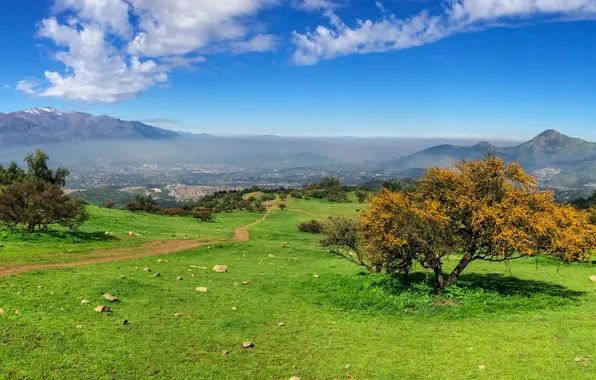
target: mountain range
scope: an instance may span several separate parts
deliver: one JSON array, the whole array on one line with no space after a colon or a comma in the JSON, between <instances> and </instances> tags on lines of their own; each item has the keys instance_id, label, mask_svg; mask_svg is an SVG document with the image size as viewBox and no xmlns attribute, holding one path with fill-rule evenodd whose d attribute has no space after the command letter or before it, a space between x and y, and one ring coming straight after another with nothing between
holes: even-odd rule
<instances>
[{"instance_id":1,"label":"mountain range","mask_svg":"<svg viewBox=\"0 0 596 380\"><path fill-rule=\"evenodd\" d=\"M175 132L155 127L137 121L125 121L105 115L95 116L88 113L71 111L63 111L50 107L43 107L14 112L6 114L0 113L0 147L24 145L31 145L70 141L119 140L152 140L171 139L180 136Z\"/></svg>"},{"instance_id":2,"label":"mountain range","mask_svg":"<svg viewBox=\"0 0 596 380\"><path fill-rule=\"evenodd\" d=\"M486 142L481 142L472 146L438 145L392 161L382 162L379 166L389 168L406 170L407 169L427 168L436 166L443 167L452 167L456 161L475 159L484 155L488 151L510 162L518 160L524 169L532 173L544 184L571 187L582 187L596 182L596 143L590 142L577 138L567 136L555 130L547 130L532 139L519 145L508 147L498 147Z\"/></svg>"}]
</instances>

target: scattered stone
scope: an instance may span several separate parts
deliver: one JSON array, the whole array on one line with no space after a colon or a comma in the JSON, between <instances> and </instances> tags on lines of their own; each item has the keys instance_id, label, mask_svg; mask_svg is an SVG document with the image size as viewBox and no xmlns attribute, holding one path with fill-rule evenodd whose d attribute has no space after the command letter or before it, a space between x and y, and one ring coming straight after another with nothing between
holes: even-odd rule
<instances>
[{"instance_id":1,"label":"scattered stone","mask_svg":"<svg viewBox=\"0 0 596 380\"><path fill-rule=\"evenodd\" d=\"M157 277L161 276L160 273L161 272L156 272L153 276L153 277Z\"/></svg>"},{"instance_id":2,"label":"scattered stone","mask_svg":"<svg viewBox=\"0 0 596 380\"><path fill-rule=\"evenodd\" d=\"M242 285L247 285L250 283L246 281L244 281L243 280Z\"/></svg>"},{"instance_id":3,"label":"scattered stone","mask_svg":"<svg viewBox=\"0 0 596 380\"><path fill-rule=\"evenodd\" d=\"M236 287L240 285L239 284L238 282L234 282L234 286Z\"/></svg>"},{"instance_id":4,"label":"scattered stone","mask_svg":"<svg viewBox=\"0 0 596 380\"><path fill-rule=\"evenodd\" d=\"M191 274L191 277L195 277L195 274Z\"/></svg>"},{"instance_id":5,"label":"scattered stone","mask_svg":"<svg viewBox=\"0 0 596 380\"><path fill-rule=\"evenodd\" d=\"M139 268L140 267L135 267L135 270L138 270Z\"/></svg>"},{"instance_id":6,"label":"scattered stone","mask_svg":"<svg viewBox=\"0 0 596 380\"><path fill-rule=\"evenodd\" d=\"M276 324L278 325L277 326L281 327L285 326L285 323L281 322L280 322Z\"/></svg>"},{"instance_id":7,"label":"scattered stone","mask_svg":"<svg viewBox=\"0 0 596 380\"><path fill-rule=\"evenodd\" d=\"M80 325L76 325L77 330L78 329L81 329L82 327L82 325L78 324Z\"/></svg>"},{"instance_id":8,"label":"scattered stone","mask_svg":"<svg viewBox=\"0 0 596 380\"><path fill-rule=\"evenodd\" d=\"M127 325L128 323L128 319L127 321L126 319L122 321L122 325Z\"/></svg>"},{"instance_id":9,"label":"scattered stone","mask_svg":"<svg viewBox=\"0 0 596 380\"><path fill-rule=\"evenodd\" d=\"M117 301L118 299L117 297L106 293L106 294L103 295L104 298L111 301Z\"/></svg>"},{"instance_id":10,"label":"scattered stone","mask_svg":"<svg viewBox=\"0 0 596 380\"><path fill-rule=\"evenodd\" d=\"M20 314L20 310L16 309L18 310L15 310L15 314L18 315Z\"/></svg>"},{"instance_id":11,"label":"scattered stone","mask_svg":"<svg viewBox=\"0 0 596 380\"><path fill-rule=\"evenodd\" d=\"M106 235L110 235L110 232L107 231L103 234Z\"/></svg>"},{"instance_id":12,"label":"scattered stone","mask_svg":"<svg viewBox=\"0 0 596 380\"><path fill-rule=\"evenodd\" d=\"M205 270L208 268L206 267L197 266L197 269L201 269Z\"/></svg>"},{"instance_id":13,"label":"scattered stone","mask_svg":"<svg viewBox=\"0 0 596 380\"><path fill-rule=\"evenodd\" d=\"M175 313L175 315L174 313L175 317L179 317L182 315L179 313Z\"/></svg>"},{"instance_id":14,"label":"scattered stone","mask_svg":"<svg viewBox=\"0 0 596 380\"><path fill-rule=\"evenodd\" d=\"M158 259L157 261L158 263L162 263L164 261L162 259Z\"/></svg>"},{"instance_id":15,"label":"scattered stone","mask_svg":"<svg viewBox=\"0 0 596 380\"><path fill-rule=\"evenodd\" d=\"M484 365L480 365L479 364L478 369L482 370L486 369L486 366Z\"/></svg>"},{"instance_id":16,"label":"scattered stone","mask_svg":"<svg viewBox=\"0 0 596 380\"><path fill-rule=\"evenodd\" d=\"M296 376L293 376L289 379L292 380L301 380L300 377Z\"/></svg>"},{"instance_id":17,"label":"scattered stone","mask_svg":"<svg viewBox=\"0 0 596 380\"><path fill-rule=\"evenodd\" d=\"M146 272L151 272L151 269L147 267L146 267L142 269Z\"/></svg>"},{"instance_id":18,"label":"scattered stone","mask_svg":"<svg viewBox=\"0 0 596 380\"><path fill-rule=\"evenodd\" d=\"M137 233L135 233L134 236L136 237L140 237L141 235Z\"/></svg>"},{"instance_id":19,"label":"scattered stone","mask_svg":"<svg viewBox=\"0 0 596 380\"><path fill-rule=\"evenodd\" d=\"M220 273L222 273L227 272L228 268L226 265L216 265L213 267L213 271Z\"/></svg>"},{"instance_id":20,"label":"scattered stone","mask_svg":"<svg viewBox=\"0 0 596 380\"><path fill-rule=\"evenodd\" d=\"M272 254L268 254L268 257L273 258L274 258L274 255Z\"/></svg>"},{"instance_id":21,"label":"scattered stone","mask_svg":"<svg viewBox=\"0 0 596 380\"><path fill-rule=\"evenodd\" d=\"M128 234L129 236L133 236L135 234L131 231L129 231Z\"/></svg>"},{"instance_id":22,"label":"scattered stone","mask_svg":"<svg viewBox=\"0 0 596 380\"><path fill-rule=\"evenodd\" d=\"M197 287L196 290L200 292L207 292L208 290L208 288L206 287Z\"/></svg>"},{"instance_id":23,"label":"scattered stone","mask_svg":"<svg viewBox=\"0 0 596 380\"><path fill-rule=\"evenodd\" d=\"M316 274L315 273L314 278L320 278L320 275Z\"/></svg>"},{"instance_id":24,"label":"scattered stone","mask_svg":"<svg viewBox=\"0 0 596 380\"><path fill-rule=\"evenodd\" d=\"M417 311L415 308L406 307L405 309L404 307L404 311L409 313L413 313Z\"/></svg>"},{"instance_id":25,"label":"scattered stone","mask_svg":"<svg viewBox=\"0 0 596 380\"><path fill-rule=\"evenodd\" d=\"M246 341L244 342L243 343L243 348L250 348L254 347L254 344L250 341Z\"/></svg>"},{"instance_id":26,"label":"scattered stone","mask_svg":"<svg viewBox=\"0 0 596 380\"><path fill-rule=\"evenodd\" d=\"M4 247L3 243L0 243L0 248Z\"/></svg>"},{"instance_id":27,"label":"scattered stone","mask_svg":"<svg viewBox=\"0 0 596 380\"><path fill-rule=\"evenodd\" d=\"M225 350L222 351L222 356L224 356L229 355L229 351Z\"/></svg>"},{"instance_id":28,"label":"scattered stone","mask_svg":"<svg viewBox=\"0 0 596 380\"><path fill-rule=\"evenodd\" d=\"M235 305L232 309L233 311L237 311L237 307Z\"/></svg>"},{"instance_id":29,"label":"scattered stone","mask_svg":"<svg viewBox=\"0 0 596 380\"><path fill-rule=\"evenodd\" d=\"M590 280L596 282L596 276L592 276L591 275Z\"/></svg>"},{"instance_id":30,"label":"scattered stone","mask_svg":"<svg viewBox=\"0 0 596 380\"><path fill-rule=\"evenodd\" d=\"M86 304L90 302L90 301L86 299L82 299L80 303L82 304Z\"/></svg>"},{"instance_id":31,"label":"scattered stone","mask_svg":"<svg viewBox=\"0 0 596 380\"><path fill-rule=\"evenodd\" d=\"M126 276L122 275L121 274L121 279L126 279Z\"/></svg>"},{"instance_id":32,"label":"scattered stone","mask_svg":"<svg viewBox=\"0 0 596 380\"><path fill-rule=\"evenodd\" d=\"M452 255L448 258L450 258L450 260L455 260L453 261L458 260L458 257L454 255Z\"/></svg>"},{"instance_id":33,"label":"scattered stone","mask_svg":"<svg viewBox=\"0 0 596 380\"><path fill-rule=\"evenodd\" d=\"M3 309L1 307L0 309L0 315L3 315L5 313Z\"/></svg>"},{"instance_id":34,"label":"scattered stone","mask_svg":"<svg viewBox=\"0 0 596 380\"><path fill-rule=\"evenodd\" d=\"M287 242L282 242L281 244L281 248L287 248L288 244Z\"/></svg>"},{"instance_id":35,"label":"scattered stone","mask_svg":"<svg viewBox=\"0 0 596 380\"><path fill-rule=\"evenodd\" d=\"M110 307L106 306L98 305L100 306L97 306L94 310L97 312L108 312L110 311Z\"/></svg>"},{"instance_id":36,"label":"scattered stone","mask_svg":"<svg viewBox=\"0 0 596 380\"><path fill-rule=\"evenodd\" d=\"M576 359L575 357L575 362L579 362L586 361L589 359L582 357L577 357Z\"/></svg>"},{"instance_id":37,"label":"scattered stone","mask_svg":"<svg viewBox=\"0 0 596 380\"><path fill-rule=\"evenodd\" d=\"M178 281L183 280L183 278L179 276L177 278Z\"/></svg>"}]
</instances>

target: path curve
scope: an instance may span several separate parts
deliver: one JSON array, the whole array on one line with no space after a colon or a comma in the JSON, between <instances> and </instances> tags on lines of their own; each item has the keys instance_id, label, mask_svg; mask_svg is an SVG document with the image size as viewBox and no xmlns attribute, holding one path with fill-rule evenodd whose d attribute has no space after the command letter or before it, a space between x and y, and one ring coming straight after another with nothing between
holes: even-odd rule
<instances>
[{"instance_id":1,"label":"path curve","mask_svg":"<svg viewBox=\"0 0 596 380\"><path fill-rule=\"evenodd\" d=\"M96 253L89 253L84 257L93 257L82 260L64 263L42 264L37 264L0 267L0 277L20 274L26 272L44 269L76 267L80 266L87 265L111 262L169 254L214 244L241 242L246 242L250 240L248 229L264 221L271 211L270 208L263 217L245 226L239 227L234 230L234 238L227 240L216 241L192 240L178 240L152 241L133 248L124 248L105 251L96 251ZM131 252L126 255L125 252Z\"/></svg>"}]
</instances>

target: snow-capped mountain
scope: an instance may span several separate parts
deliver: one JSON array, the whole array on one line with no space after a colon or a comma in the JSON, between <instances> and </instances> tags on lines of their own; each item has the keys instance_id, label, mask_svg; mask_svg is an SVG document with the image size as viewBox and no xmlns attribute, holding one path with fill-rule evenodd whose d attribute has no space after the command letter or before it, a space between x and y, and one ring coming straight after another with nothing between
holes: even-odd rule
<instances>
[{"instance_id":1,"label":"snow-capped mountain","mask_svg":"<svg viewBox=\"0 0 596 380\"><path fill-rule=\"evenodd\" d=\"M25 145L66 141L111 140L118 140L147 139L154 140L175 138L179 136L177 133L138 122L121 120L106 115L96 116L88 113L60 110L50 107L35 108L4 114L0 113L0 147L4 146Z\"/></svg>"}]
</instances>

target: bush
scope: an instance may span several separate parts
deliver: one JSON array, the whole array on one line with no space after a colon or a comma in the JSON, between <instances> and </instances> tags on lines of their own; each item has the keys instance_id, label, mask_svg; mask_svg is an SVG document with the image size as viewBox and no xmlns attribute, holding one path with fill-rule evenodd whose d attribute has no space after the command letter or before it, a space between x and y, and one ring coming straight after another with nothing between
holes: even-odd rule
<instances>
[{"instance_id":1,"label":"bush","mask_svg":"<svg viewBox=\"0 0 596 380\"><path fill-rule=\"evenodd\" d=\"M314 233L321 234L325 232L325 229L322 223L314 219L311 220L307 222L303 222L298 225L298 229L302 232L310 233Z\"/></svg>"},{"instance_id":2,"label":"bush","mask_svg":"<svg viewBox=\"0 0 596 380\"><path fill-rule=\"evenodd\" d=\"M187 215L187 211L183 210L185 209L175 208L166 208L161 210L161 214L163 215L172 216L182 216Z\"/></svg>"},{"instance_id":3,"label":"bush","mask_svg":"<svg viewBox=\"0 0 596 380\"><path fill-rule=\"evenodd\" d=\"M197 219L201 220L202 221L214 221L213 211L214 210L205 208L206 209L198 209L191 211L190 215Z\"/></svg>"},{"instance_id":4,"label":"bush","mask_svg":"<svg viewBox=\"0 0 596 380\"><path fill-rule=\"evenodd\" d=\"M12 229L22 225L29 233L42 230L47 230L50 225L57 224L75 231L88 217L84 204L67 196L58 185L36 179L31 177L22 181L14 183L3 188L0 192L0 222Z\"/></svg>"}]
</instances>

